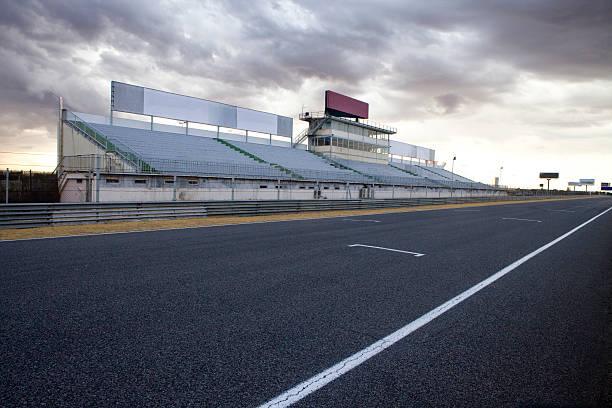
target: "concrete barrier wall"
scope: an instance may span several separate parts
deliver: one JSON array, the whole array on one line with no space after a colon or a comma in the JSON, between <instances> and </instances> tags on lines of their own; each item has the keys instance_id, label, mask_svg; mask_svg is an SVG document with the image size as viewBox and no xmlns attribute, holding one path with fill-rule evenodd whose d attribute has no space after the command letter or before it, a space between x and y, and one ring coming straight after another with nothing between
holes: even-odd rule
<instances>
[{"instance_id":1,"label":"concrete barrier wall","mask_svg":"<svg viewBox=\"0 0 612 408\"><path fill-rule=\"evenodd\" d=\"M367 186L368 193L360 196L360 192L365 186L361 184L351 184L305 181L248 180L220 178L203 178L183 176L178 177L155 175L140 175L102 174L98 179L91 173L74 173L66 176L61 185L61 202L89 202L166 201L277 200L305 200L318 199L337 200L366 198L381 199L443 198L456 197L486 197L507 195L504 191L459 189L381 185Z\"/></svg>"}]
</instances>

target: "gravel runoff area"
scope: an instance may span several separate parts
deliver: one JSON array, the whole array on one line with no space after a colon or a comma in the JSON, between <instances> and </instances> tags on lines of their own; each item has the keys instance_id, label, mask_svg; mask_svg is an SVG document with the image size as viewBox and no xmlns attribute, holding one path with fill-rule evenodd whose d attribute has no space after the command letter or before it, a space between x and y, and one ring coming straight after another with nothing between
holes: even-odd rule
<instances>
[{"instance_id":1,"label":"gravel runoff area","mask_svg":"<svg viewBox=\"0 0 612 408\"><path fill-rule=\"evenodd\" d=\"M227 225L309 219L343 217L361 215L379 214L434 210L497 205L501 205L578 199L582 199L586 197L572 197L541 200L507 201L476 203L432 205L379 209L357 210L313 211L296 213L254 216L215 216L178 219L131 221L108 222L72 225L51 226L17 229L0 229L0 241L41 238L130 232L138 231L164 230Z\"/></svg>"}]
</instances>

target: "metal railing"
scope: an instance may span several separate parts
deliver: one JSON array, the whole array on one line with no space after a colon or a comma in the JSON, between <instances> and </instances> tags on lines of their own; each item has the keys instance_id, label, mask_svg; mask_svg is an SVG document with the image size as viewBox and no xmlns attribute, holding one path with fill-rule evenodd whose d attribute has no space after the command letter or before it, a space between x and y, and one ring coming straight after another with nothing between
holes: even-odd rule
<instances>
[{"instance_id":1,"label":"metal railing","mask_svg":"<svg viewBox=\"0 0 612 408\"><path fill-rule=\"evenodd\" d=\"M397 133L397 128L386 125L370 120L364 119L360 119L359 121L348 118L331 116L335 121L336 120L341 121L349 124L364 125L368 127L383 130L392 133ZM325 111L319 111L315 112L304 112L300 113L299 118L301 120L317 119L321 119L327 117L331 117L328 115L326 115Z\"/></svg>"},{"instance_id":2,"label":"metal railing","mask_svg":"<svg viewBox=\"0 0 612 408\"><path fill-rule=\"evenodd\" d=\"M105 149L107 153L116 154L119 158L139 171L150 171L154 170L146 161L141 158L139 154L126 145L116 140L110 140L92 124L85 121L71 111L66 111L66 115L64 120L67 124L87 137Z\"/></svg>"},{"instance_id":3,"label":"metal railing","mask_svg":"<svg viewBox=\"0 0 612 408\"><path fill-rule=\"evenodd\" d=\"M563 198L555 196L491 196L481 197L429 198L374 200L296 200L274 201L230 201L138 202L75 203L37 204L0 204L0 228L23 228L56 225L112 222L121 221L190 218L191 217L263 215L315 211L375 209L447 204L518 201L538 199Z\"/></svg>"},{"instance_id":4,"label":"metal railing","mask_svg":"<svg viewBox=\"0 0 612 408\"><path fill-rule=\"evenodd\" d=\"M330 182L374 184L419 187L443 187L473 189L491 189L491 187L478 183L468 183L429 179L410 175L402 176L388 176L368 175L341 168L336 171L328 171L290 167L292 173L288 173L279 168L269 164L253 165L222 162L175 160L148 158L144 159L148 165L138 168L117 158L113 155L82 155L80 156L65 156L61 164L61 172L115 173L130 174L172 175L206 177L258 179L305 181L326 181ZM344 165L330 159L327 162L340 166Z\"/></svg>"}]
</instances>

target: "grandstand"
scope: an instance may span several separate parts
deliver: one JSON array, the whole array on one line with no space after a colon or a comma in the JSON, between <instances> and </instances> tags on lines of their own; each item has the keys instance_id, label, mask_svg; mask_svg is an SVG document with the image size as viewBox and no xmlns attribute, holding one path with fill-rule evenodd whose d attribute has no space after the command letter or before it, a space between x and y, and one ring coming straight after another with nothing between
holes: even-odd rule
<instances>
[{"instance_id":1,"label":"grandstand","mask_svg":"<svg viewBox=\"0 0 612 408\"><path fill-rule=\"evenodd\" d=\"M435 163L433 150L414 146L415 153L406 164L403 155L398 162L397 155L413 145L399 144L389 138L396 130L366 120L368 105L336 93L326 94L326 111L322 113L304 113L299 117L310 126L294 141L291 118L125 84L112 82L111 116L105 117L63 110L58 135L58 171L62 201L97 201L303 199L402 198L406 197L495 195L503 192L446 171ZM153 123L156 117L175 119L174 125ZM118 116L114 112L127 112L140 119L128 119ZM351 103L360 103L358 115L351 111ZM197 123L209 125L208 129L197 128Z\"/></svg>"}]
</instances>

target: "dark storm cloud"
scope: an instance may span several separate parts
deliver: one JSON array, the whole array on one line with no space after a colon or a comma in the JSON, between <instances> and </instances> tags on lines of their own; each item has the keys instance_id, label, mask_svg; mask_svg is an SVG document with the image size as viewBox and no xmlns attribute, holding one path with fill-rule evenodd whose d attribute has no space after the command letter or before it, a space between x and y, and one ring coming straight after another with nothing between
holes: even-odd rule
<instances>
[{"instance_id":1,"label":"dark storm cloud","mask_svg":"<svg viewBox=\"0 0 612 408\"><path fill-rule=\"evenodd\" d=\"M294 3L284 1L166 2L155 4L149 1L5 1L0 9L0 108L8 119L29 110L29 126L48 126L55 104L53 94L62 94L74 109L103 113L107 110L108 83L113 79L122 80L177 91L207 87L203 96L235 103L256 98L267 91L287 90L297 94L305 80L314 80L314 86L344 90L358 97L361 92L380 93L392 106L385 119L417 118L428 113L467 114L483 103L497 102L500 96L513 90L520 74L571 81L611 80L612 2L604 0L588 1L523 1L501 2L477 1L360 1L346 2L314 1Z\"/></svg>"}]
</instances>

